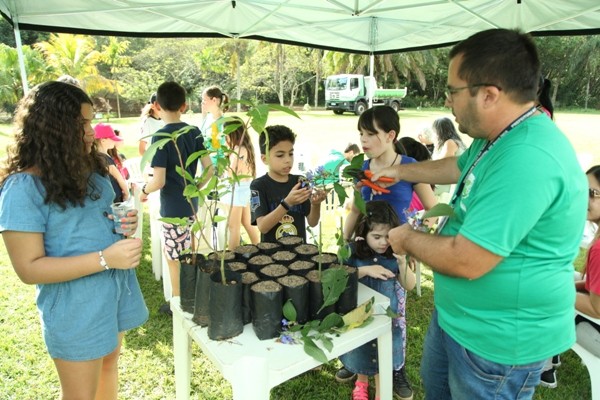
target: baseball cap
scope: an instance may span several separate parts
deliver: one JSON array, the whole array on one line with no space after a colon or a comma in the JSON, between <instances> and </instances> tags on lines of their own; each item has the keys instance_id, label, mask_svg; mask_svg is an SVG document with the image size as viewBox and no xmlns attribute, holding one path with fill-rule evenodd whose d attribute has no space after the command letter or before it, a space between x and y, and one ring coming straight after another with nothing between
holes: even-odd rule
<instances>
[{"instance_id":1,"label":"baseball cap","mask_svg":"<svg viewBox=\"0 0 600 400\"><path fill-rule=\"evenodd\" d=\"M94 134L95 139L110 139L114 141L122 141L123 139L117 136L111 126L107 124L99 123L94 127L95 135Z\"/></svg>"},{"instance_id":2,"label":"baseball cap","mask_svg":"<svg viewBox=\"0 0 600 400\"><path fill-rule=\"evenodd\" d=\"M156 92L152 94L148 102L148 104L152 104L157 101L157 94Z\"/></svg>"}]
</instances>

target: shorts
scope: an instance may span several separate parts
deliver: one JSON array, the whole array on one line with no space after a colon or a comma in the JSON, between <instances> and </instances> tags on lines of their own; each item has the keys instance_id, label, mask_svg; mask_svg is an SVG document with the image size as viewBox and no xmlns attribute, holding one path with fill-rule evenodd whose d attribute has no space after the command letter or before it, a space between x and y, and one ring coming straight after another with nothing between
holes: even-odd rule
<instances>
[{"instance_id":1,"label":"shorts","mask_svg":"<svg viewBox=\"0 0 600 400\"><path fill-rule=\"evenodd\" d=\"M190 224L184 226L167 223L162 223L162 232L164 240L164 249L167 260L178 260L185 250L189 250L191 247L191 238L190 225L192 220L190 217Z\"/></svg>"},{"instance_id":2,"label":"shorts","mask_svg":"<svg viewBox=\"0 0 600 400\"><path fill-rule=\"evenodd\" d=\"M148 310L145 304L134 269L123 270L112 269L69 281L51 284L38 285L39 294L37 300L42 326L43 337L51 357L71 361L84 361L102 358L115 350L118 344L118 334L141 325L148 319Z\"/></svg>"},{"instance_id":3,"label":"shorts","mask_svg":"<svg viewBox=\"0 0 600 400\"><path fill-rule=\"evenodd\" d=\"M226 205L231 205L237 207L244 207L249 205L251 194L250 187L251 181L244 181L236 185L233 195L233 203L231 203L231 199L232 193L228 193L222 196L220 202Z\"/></svg>"}]
</instances>

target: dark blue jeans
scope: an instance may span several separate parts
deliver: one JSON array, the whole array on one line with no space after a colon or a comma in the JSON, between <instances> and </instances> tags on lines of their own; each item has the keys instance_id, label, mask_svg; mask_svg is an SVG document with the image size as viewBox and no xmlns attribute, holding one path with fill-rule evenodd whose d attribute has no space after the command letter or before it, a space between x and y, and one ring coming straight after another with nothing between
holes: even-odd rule
<instances>
[{"instance_id":1,"label":"dark blue jeans","mask_svg":"<svg viewBox=\"0 0 600 400\"><path fill-rule=\"evenodd\" d=\"M505 365L490 361L478 356L460 345L439 327L437 311L434 311L425 339L421 369L421 374L427 400L442 400L446 399L463 400L490 399L522 400L531 399L538 384L546 360L524 365Z\"/></svg>"}]
</instances>

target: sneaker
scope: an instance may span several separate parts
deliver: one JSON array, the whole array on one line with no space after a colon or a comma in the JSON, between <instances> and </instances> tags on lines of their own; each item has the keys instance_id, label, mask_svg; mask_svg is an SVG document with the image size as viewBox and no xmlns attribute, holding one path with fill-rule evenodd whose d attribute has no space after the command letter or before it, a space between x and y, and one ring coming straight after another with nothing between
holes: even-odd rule
<instances>
[{"instance_id":1,"label":"sneaker","mask_svg":"<svg viewBox=\"0 0 600 400\"><path fill-rule=\"evenodd\" d=\"M162 313L172 317L172 311L171 311L169 302L168 302L164 304L159 308L159 313Z\"/></svg>"},{"instance_id":2,"label":"sneaker","mask_svg":"<svg viewBox=\"0 0 600 400\"><path fill-rule=\"evenodd\" d=\"M412 388L406 376L405 371L405 367L403 367L397 371L393 371L393 392L395 399L402 400L413 400L413 393Z\"/></svg>"},{"instance_id":3,"label":"sneaker","mask_svg":"<svg viewBox=\"0 0 600 400\"><path fill-rule=\"evenodd\" d=\"M336 381L341 383L345 383L350 382L354 380L356 376L357 375L353 373L342 367L336 372L335 377Z\"/></svg>"},{"instance_id":4,"label":"sneaker","mask_svg":"<svg viewBox=\"0 0 600 400\"><path fill-rule=\"evenodd\" d=\"M548 388L553 389L557 387L557 381L555 369L554 367L548 370L544 371L543 371L541 375L540 386Z\"/></svg>"},{"instance_id":5,"label":"sneaker","mask_svg":"<svg viewBox=\"0 0 600 400\"><path fill-rule=\"evenodd\" d=\"M352 400L369 400L368 391L368 386L369 386L368 382L364 382L356 381L355 386L352 392Z\"/></svg>"},{"instance_id":6,"label":"sneaker","mask_svg":"<svg viewBox=\"0 0 600 400\"><path fill-rule=\"evenodd\" d=\"M555 368L557 368L561 366L561 362L560 355L556 355L552 357L552 366Z\"/></svg>"}]
</instances>

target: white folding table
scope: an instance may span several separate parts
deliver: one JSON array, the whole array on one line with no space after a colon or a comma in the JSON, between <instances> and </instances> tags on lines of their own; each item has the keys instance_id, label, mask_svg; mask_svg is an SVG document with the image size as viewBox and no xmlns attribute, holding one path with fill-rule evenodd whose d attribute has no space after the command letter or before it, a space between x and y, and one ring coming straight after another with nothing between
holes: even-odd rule
<instances>
[{"instance_id":1,"label":"white folding table","mask_svg":"<svg viewBox=\"0 0 600 400\"><path fill-rule=\"evenodd\" d=\"M207 337L207 328L201 328L191 321L191 314L183 312L180 307L179 297L173 297L170 302L173 313L173 335L175 366L176 400L189 400L191 372L191 340L197 342L202 350L232 386L234 400L269 400L270 389L298 375L317 367L321 363L304 353L302 345L281 344L272 339L260 341L256 336L250 323L246 325L242 334L227 341L213 341ZM374 318L368 325L351 330L333 338L333 352L324 351L329 361L372 340L377 339L381 391L381 400L392 400L392 341L391 318L385 315L385 310L389 305L389 298L359 283L358 296L358 305L374 296Z\"/></svg>"}]
</instances>

